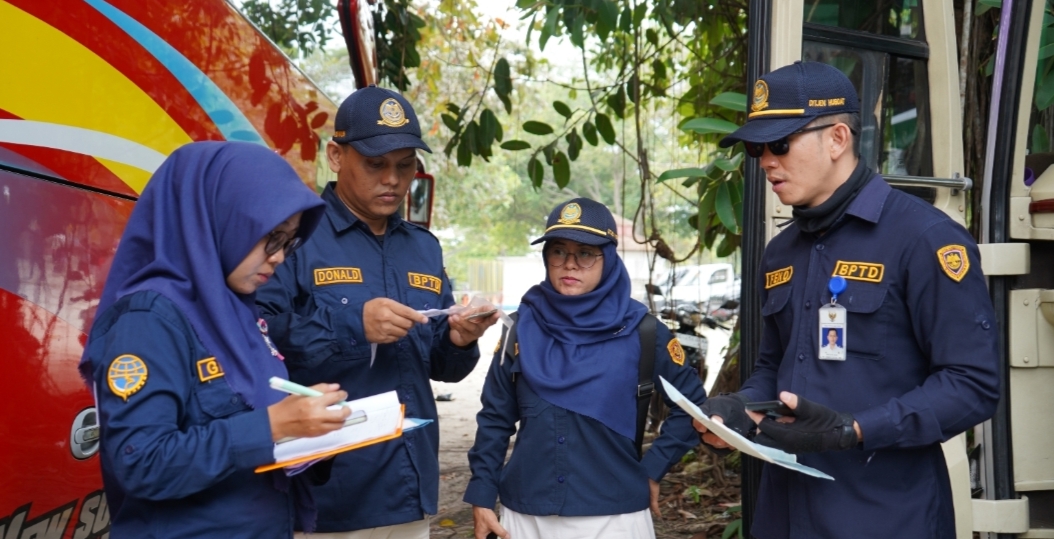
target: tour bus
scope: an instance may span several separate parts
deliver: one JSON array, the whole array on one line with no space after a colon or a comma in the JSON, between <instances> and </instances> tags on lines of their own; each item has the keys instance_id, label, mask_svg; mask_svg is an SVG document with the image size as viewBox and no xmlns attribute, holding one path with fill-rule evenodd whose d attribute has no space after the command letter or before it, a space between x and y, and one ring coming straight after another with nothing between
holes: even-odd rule
<instances>
[{"instance_id":1,"label":"tour bus","mask_svg":"<svg viewBox=\"0 0 1054 539\"><path fill-rule=\"evenodd\" d=\"M318 189L333 177L324 163L324 143L331 136L336 105L277 48L225 0L0 0L0 341L3 347L0 387L0 539L89 538L108 536L110 519L101 483L97 418L92 396L76 369L115 250L134 204L153 172L174 149L193 140L239 140L266 145L287 160L310 187ZM359 29L366 1L344 0L340 5L345 28ZM359 53L359 37L351 60L359 71L376 73L374 56ZM372 40L371 28L361 34Z\"/></svg>"},{"instance_id":2,"label":"tour bus","mask_svg":"<svg viewBox=\"0 0 1054 539\"><path fill-rule=\"evenodd\" d=\"M750 0L748 22L748 89L760 75L798 60L823 61L844 71L858 88L862 111L861 158L895 187L916 194L975 232L1000 330L1001 402L993 419L943 445L955 496L956 536L1054 538L1054 271L1045 262L1054 260L1054 172L1051 142L1054 138L1054 33L1054 3L1050 0L888 0L869 2L854 0ZM744 202L743 283L756 283L763 248L792 214L770 191L755 160L747 160ZM965 108L987 104L990 113L969 125L977 144L964 154L963 102L960 92L960 54L994 40L992 57L976 64L984 82L965 89ZM742 292L741 376L749 376L757 356L761 322L757 287L745 286ZM962 24L981 21L976 10L998 9L998 27L962 47L955 34ZM744 524L749 525L756 499L760 468L755 461L743 465ZM967 158L983 162L971 179L965 172ZM956 5L967 13L957 19Z\"/></svg>"}]
</instances>

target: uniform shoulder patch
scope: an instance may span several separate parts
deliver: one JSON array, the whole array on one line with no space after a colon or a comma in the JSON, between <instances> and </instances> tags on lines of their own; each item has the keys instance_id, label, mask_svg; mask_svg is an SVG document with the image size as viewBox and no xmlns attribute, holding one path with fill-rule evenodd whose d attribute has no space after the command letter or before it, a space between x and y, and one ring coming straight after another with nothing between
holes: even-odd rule
<instances>
[{"instance_id":1,"label":"uniform shoulder patch","mask_svg":"<svg viewBox=\"0 0 1054 539\"><path fill-rule=\"evenodd\" d=\"M685 361L686 355L681 345L677 339L673 337L666 346L672 361L679 366L683 366Z\"/></svg>"},{"instance_id":2,"label":"uniform shoulder patch","mask_svg":"<svg viewBox=\"0 0 1054 539\"><path fill-rule=\"evenodd\" d=\"M126 401L128 397L142 389L145 385L148 377L148 367L142 359L134 355L126 354L119 356L112 361L107 372L107 378L108 386L114 394Z\"/></svg>"},{"instance_id":3,"label":"uniform shoulder patch","mask_svg":"<svg viewBox=\"0 0 1054 539\"><path fill-rule=\"evenodd\" d=\"M940 265L948 277L959 283L968 273L970 265L966 248L964 246L952 244L943 247L937 250L936 254Z\"/></svg>"},{"instance_id":4,"label":"uniform shoulder patch","mask_svg":"<svg viewBox=\"0 0 1054 539\"><path fill-rule=\"evenodd\" d=\"M793 265L785 268L779 269L765 274L765 289L769 289L790 282L793 274Z\"/></svg>"},{"instance_id":5,"label":"uniform shoulder patch","mask_svg":"<svg viewBox=\"0 0 1054 539\"><path fill-rule=\"evenodd\" d=\"M197 370L200 381L204 382L221 377L225 374L214 356L197 361Z\"/></svg>"}]
</instances>

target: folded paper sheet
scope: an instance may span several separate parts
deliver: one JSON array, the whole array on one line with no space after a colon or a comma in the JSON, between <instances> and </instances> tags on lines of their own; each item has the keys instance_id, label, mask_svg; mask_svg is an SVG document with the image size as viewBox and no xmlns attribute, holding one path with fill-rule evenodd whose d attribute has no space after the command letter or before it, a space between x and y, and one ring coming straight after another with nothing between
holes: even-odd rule
<instances>
[{"instance_id":1,"label":"folded paper sheet","mask_svg":"<svg viewBox=\"0 0 1054 539\"><path fill-rule=\"evenodd\" d=\"M773 448L754 443L721 423L712 420L665 379L660 377L664 389L669 398L688 413L692 417L702 423L706 428L726 442L743 453L771 463L815 477L824 479L835 480L832 476L814 468L798 463L795 455Z\"/></svg>"}]
</instances>

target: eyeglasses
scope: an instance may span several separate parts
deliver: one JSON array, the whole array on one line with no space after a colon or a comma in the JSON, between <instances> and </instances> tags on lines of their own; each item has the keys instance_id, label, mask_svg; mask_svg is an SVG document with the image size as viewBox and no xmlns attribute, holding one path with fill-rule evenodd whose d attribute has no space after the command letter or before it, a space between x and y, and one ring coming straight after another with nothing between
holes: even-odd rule
<instances>
[{"instance_id":1,"label":"eyeglasses","mask_svg":"<svg viewBox=\"0 0 1054 539\"><path fill-rule=\"evenodd\" d=\"M268 257L274 255L280 250L284 251L284 255L288 257L302 244L302 238L298 236L291 237L285 232L276 230L267 235L264 250Z\"/></svg>"},{"instance_id":2,"label":"eyeglasses","mask_svg":"<svg viewBox=\"0 0 1054 539\"><path fill-rule=\"evenodd\" d=\"M599 258L602 258L602 253L585 250L580 251L577 253L572 253L563 247L551 247L546 252L546 262L552 267L561 267L565 265L569 256L574 257L577 265L584 269L588 269L594 266Z\"/></svg>"},{"instance_id":3,"label":"eyeglasses","mask_svg":"<svg viewBox=\"0 0 1054 539\"><path fill-rule=\"evenodd\" d=\"M766 144L773 155L780 156L789 153L790 137L809 132L821 130L839 124L835 123L803 128L775 141L764 143L748 142L744 141L745 151L750 157L759 158L763 155Z\"/></svg>"}]
</instances>

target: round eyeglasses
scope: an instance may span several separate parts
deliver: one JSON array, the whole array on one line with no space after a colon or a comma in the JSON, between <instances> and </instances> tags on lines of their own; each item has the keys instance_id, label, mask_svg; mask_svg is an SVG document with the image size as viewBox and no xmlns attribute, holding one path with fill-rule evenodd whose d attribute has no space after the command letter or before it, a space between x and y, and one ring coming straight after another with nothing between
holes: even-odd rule
<instances>
[{"instance_id":1,"label":"round eyeglasses","mask_svg":"<svg viewBox=\"0 0 1054 539\"><path fill-rule=\"evenodd\" d=\"M302 244L302 238L298 236L291 237L288 233L276 230L267 235L264 250L267 256L271 256L282 250L287 258Z\"/></svg>"},{"instance_id":2,"label":"round eyeglasses","mask_svg":"<svg viewBox=\"0 0 1054 539\"><path fill-rule=\"evenodd\" d=\"M763 155L765 146L767 145L771 153L776 156L781 156L789 153L790 138L797 135L828 128L839 124L835 123L803 128L792 133L782 138L768 143L744 142L745 150L750 157L759 158Z\"/></svg>"},{"instance_id":3,"label":"round eyeglasses","mask_svg":"<svg viewBox=\"0 0 1054 539\"><path fill-rule=\"evenodd\" d=\"M582 250L577 253L572 253L566 248L557 246L548 249L545 255L547 264L552 267L560 267L564 266L569 256L575 259L576 265L584 269L588 269L594 266L598 259L602 258L604 254L586 250Z\"/></svg>"}]
</instances>

